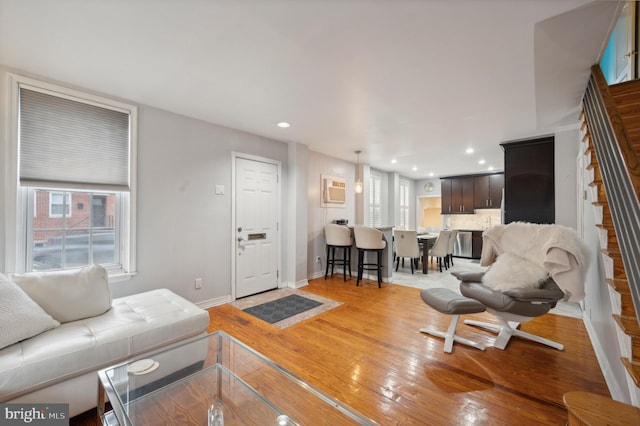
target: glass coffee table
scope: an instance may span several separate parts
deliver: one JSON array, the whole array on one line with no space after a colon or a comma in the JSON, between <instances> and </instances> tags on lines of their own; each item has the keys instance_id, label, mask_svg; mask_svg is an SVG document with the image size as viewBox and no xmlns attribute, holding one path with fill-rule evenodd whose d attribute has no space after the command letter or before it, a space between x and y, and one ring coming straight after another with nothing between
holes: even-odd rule
<instances>
[{"instance_id":1,"label":"glass coffee table","mask_svg":"<svg viewBox=\"0 0 640 426\"><path fill-rule=\"evenodd\" d=\"M218 331L118 365L99 371L98 408L99 421L106 425L279 425L376 425L377 423L315 388L246 345L223 332ZM107 398L112 409L107 412Z\"/></svg>"}]
</instances>

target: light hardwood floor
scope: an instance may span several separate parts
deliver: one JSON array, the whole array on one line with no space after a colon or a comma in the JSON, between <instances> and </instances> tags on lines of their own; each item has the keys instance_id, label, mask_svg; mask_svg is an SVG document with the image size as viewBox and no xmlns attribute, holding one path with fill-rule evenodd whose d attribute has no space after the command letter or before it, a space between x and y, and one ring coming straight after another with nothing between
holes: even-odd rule
<instances>
[{"instance_id":1,"label":"light hardwood floor","mask_svg":"<svg viewBox=\"0 0 640 426\"><path fill-rule=\"evenodd\" d=\"M345 283L337 274L335 279L315 279L302 290L343 302L341 306L302 323L280 330L227 305L211 309L211 330L221 329L238 338L317 387L384 425L449 425L453 424L482 425L565 424L566 411L562 402L563 393L573 390L582 390L609 395L582 320L549 314L522 325L522 329L562 342L566 349L560 351L520 339L513 339L504 351L492 348L483 351L457 344L451 354L443 353L443 340L419 333L418 329L426 325L445 330L451 318L433 310L423 303L417 289L396 285L385 285L380 290L373 281L356 288L354 279ZM460 335L488 343L494 338L491 333L461 324L458 328ZM488 313L467 317L494 320Z\"/></svg>"},{"instance_id":2,"label":"light hardwood floor","mask_svg":"<svg viewBox=\"0 0 640 426\"><path fill-rule=\"evenodd\" d=\"M417 332L421 326L429 326L445 330L451 318L433 310L421 301L418 289L385 283L380 290L372 280L356 288L355 278L345 283L337 273L335 279L316 279L300 290L320 295L344 303L339 307L284 329L280 329L257 319L228 304L209 309L211 319L209 331L224 330L320 389L383 425L564 425L568 416L561 399L565 392L579 390L609 395L582 320L549 314L522 325L522 329L564 343L565 349L561 351L519 339L513 339L504 351L492 348L483 351L456 344L452 354L443 353L443 340ZM461 323L458 327L459 335L489 344L494 336L490 333ZM72 419L72 424L91 424L90 415ZM485 313L464 317L492 321L492 317Z\"/></svg>"}]
</instances>

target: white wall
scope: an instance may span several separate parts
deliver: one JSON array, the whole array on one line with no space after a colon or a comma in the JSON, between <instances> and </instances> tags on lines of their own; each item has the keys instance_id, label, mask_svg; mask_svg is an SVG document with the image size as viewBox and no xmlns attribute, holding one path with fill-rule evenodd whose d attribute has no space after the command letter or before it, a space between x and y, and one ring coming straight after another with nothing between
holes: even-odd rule
<instances>
[{"instance_id":1,"label":"white wall","mask_svg":"<svg viewBox=\"0 0 640 426\"><path fill-rule=\"evenodd\" d=\"M424 196L431 197L441 197L441 182L439 178L431 178L429 179L424 179L415 181L415 193L416 197L420 197ZM426 184L431 183L433 186L433 191L428 192L424 189Z\"/></svg>"},{"instance_id":2,"label":"white wall","mask_svg":"<svg viewBox=\"0 0 640 426\"><path fill-rule=\"evenodd\" d=\"M579 131L576 125L576 128L555 132L554 153L555 157L554 166L555 190L555 223L561 225L567 226L575 229L577 225L577 204L576 200L577 182L577 178L576 159L578 155L580 146L575 143L579 140Z\"/></svg>"},{"instance_id":3,"label":"white wall","mask_svg":"<svg viewBox=\"0 0 640 426\"><path fill-rule=\"evenodd\" d=\"M130 293L132 289L140 291L166 286L191 300L200 301L222 297L231 294L231 238L232 151L265 157L282 162L282 223L287 224L288 191L286 192L288 147L285 143L274 141L142 105L139 110L138 168L138 273L132 280L115 286L117 293ZM194 277L203 277L203 289L196 291L193 287ZM225 195L215 195L215 185L225 185ZM287 253L283 250L283 270L286 270ZM282 242L287 241L287 236L283 225Z\"/></svg>"},{"instance_id":4,"label":"white wall","mask_svg":"<svg viewBox=\"0 0 640 426\"><path fill-rule=\"evenodd\" d=\"M307 275L309 279L323 276L326 257L324 234L324 225L338 219L347 219L350 225L356 224L355 209L355 202L356 196L354 189L356 164L312 151L308 151L307 200L308 217L307 228ZM347 187L346 192L346 203L340 207L323 207L321 201L321 175L326 175L345 178ZM318 255L322 261L317 264L315 260ZM369 187L365 180L365 191Z\"/></svg>"},{"instance_id":5,"label":"white wall","mask_svg":"<svg viewBox=\"0 0 640 426\"><path fill-rule=\"evenodd\" d=\"M287 276L293 269L288 266L297 260L288 260L298 249L287 245L288 238L287 225L291 212L287 207L295 197L288 192L288 144L219 126L139 104L138 146L137 275L130 280L111 284L114 297L165 287L190 300L204 305L228 299L231 293L231 190L231 153L234 151L268 158L282 162L282 282L295 281L296 277ZM5 204L8 175L6 163L3 163L0 185L3 207L0 211L0 270L5 270L3 250L7 233L5 219L7 209L16 208L12 203ZM5 131L0 140L3 162L7 160L8 138ZM2 99L2 128L6 130L7 97ZM203 277L203 289L194 290L195 277ZM225 185L225 195L215 195L215 185ZM0 72L6 84L6 68L0 68ZM55 82L69 87L73 85Z\"/></svg>"},{"instance_id":6,"label":"white wall","mask_svg":"<svg viewBox=\"0 0 640 426\"><path fill-rule=\"evenodd\" d=\"M307 146L290 142L289 147L289 168L288 191L289 196L288 207L288 223L283 227L288 236L287 251L290 255L291 261L288 266L289 270L287 274L289 287L299 287L307 284L307 240L308 218L308 204L307 200L308 184L307 164L309 163Z\"/></svg>"}]
</instances>

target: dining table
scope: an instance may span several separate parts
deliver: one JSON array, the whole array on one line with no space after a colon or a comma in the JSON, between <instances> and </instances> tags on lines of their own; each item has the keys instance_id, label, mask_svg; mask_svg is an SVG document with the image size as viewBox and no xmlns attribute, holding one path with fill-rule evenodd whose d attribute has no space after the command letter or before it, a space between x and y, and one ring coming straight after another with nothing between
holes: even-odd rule
<instances>
[{"instance_id":1,"label":"dining table","mask_svg":"<svg viewBox=\"0 0 640 426\"><path fill-rule=\"evenodd\" d=\"M434 244L439 234L437 233L427 233L425 234L421 234L417 235L418 242L422 246L423 260L422 258L423 271L424 275L428 273L428 264L429 266L428 257L429 251Z\"/></svg>"}]
</instances>

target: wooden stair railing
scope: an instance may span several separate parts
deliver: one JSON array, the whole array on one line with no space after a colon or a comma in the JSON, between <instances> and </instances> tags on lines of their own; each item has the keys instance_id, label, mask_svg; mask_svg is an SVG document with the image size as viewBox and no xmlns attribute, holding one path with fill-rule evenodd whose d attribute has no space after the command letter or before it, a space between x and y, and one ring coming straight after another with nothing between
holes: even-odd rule
<instances>
[{"instance_id":1,"label":"wooden stair railing","mask_svg":"<svg viewBox=\"0 0 640 426\"><path fill-rule=\"evenodd\" d=\"M592 68L592 75L583 100L582 128L587 170L591 177L590 185L596 211L598 233L600 238L602 259L605 266L606 281L612 292L619 294L619 305L612 303L615 322L630 339L630 348L621 348L621 352L630 356L620 359L636 386L640 386L640 330L638 310L640 303L640 198L640 80L632 81L608 87L598 64Z\"/></svg>"}]
</instances>

